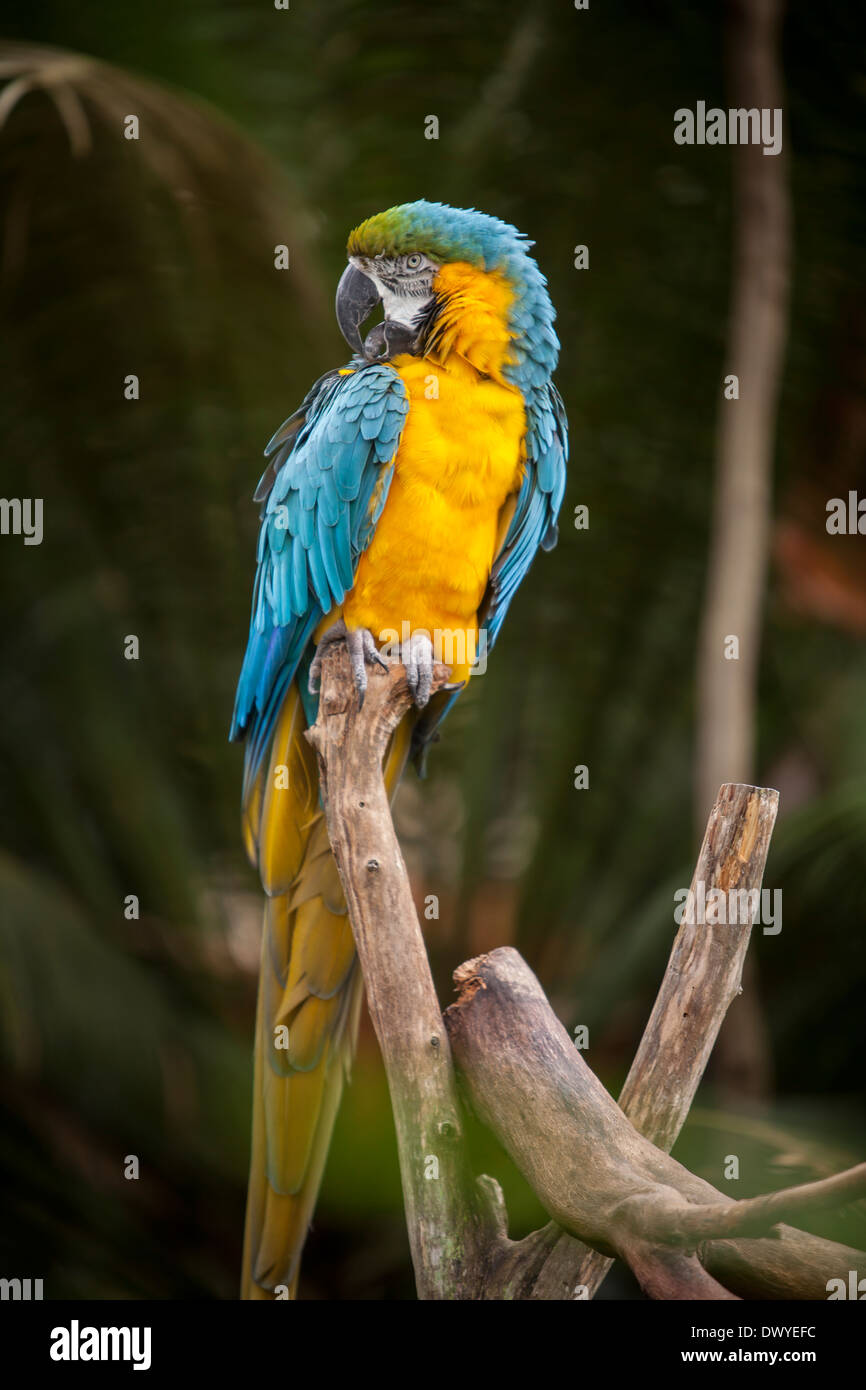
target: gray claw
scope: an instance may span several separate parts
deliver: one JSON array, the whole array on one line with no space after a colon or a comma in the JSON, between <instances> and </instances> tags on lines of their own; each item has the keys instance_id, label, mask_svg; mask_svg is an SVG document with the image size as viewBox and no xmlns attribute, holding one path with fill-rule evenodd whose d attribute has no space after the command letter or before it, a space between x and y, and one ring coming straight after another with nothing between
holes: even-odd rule
<instances>
[{"instance_id":1,"label":"gray claw","mask_svg":"<svg viewBox=\"0 0 866 1390\"><path fill-rule=\"evenodd\" d=\"M367 684L366 664L377 664L387 671L388 663L380 656L372 635L368 629L358 629L347 632L346 640L356 688L359 698L359 707L363 707Z\"/></svg>"},{"instance_id":2,"label":"gray claw","mask_svg":"<svg viewBox=\"0 0 866 1390\"><path fill-rule=\"evenodd\" d=\"M407 683L416 705L419 709L425 707L429 700L432 686L434 658L432 640L425 631L417 631L401 647L401 659L406 672Z\"/></svg>"},{"instance_id":3,"label":"gray claw","mask_svg":"<svg viewBox=\"0 0 866 1390\"><path fill-rule=\"evenodd\" d=\"M353 679L359 698L359 706L363 706L367 685L366 665L374 663L387 670L389 665L379 652L369 629L347 629L342 617L324 634L317 646L310 668L308 682L310 693L317 693L319 689L323 655L328 646L339 640L345 641L353 674Z\"/></svg>"}]
</instances>

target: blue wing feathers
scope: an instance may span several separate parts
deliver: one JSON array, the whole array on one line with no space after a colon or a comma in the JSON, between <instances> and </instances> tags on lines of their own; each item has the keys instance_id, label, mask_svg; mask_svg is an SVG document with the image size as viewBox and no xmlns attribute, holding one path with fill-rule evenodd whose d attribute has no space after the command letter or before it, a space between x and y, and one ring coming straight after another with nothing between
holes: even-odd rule
<instances>
[{"instance_id":1,"label":"blue wing feathers","mask_svg":"<svg viewBox=\"0 0 866 1390\"><path fill-rule=\"evenodd\" d=\"M409 405L402 380L388 364L374 363L346 373L331 372L317 382L296 412L277 430L264 452L269 461L254 495L263 504L249 640L238 684L230 738L248 737L244 787L248 790L266 753L285 692L299 668L309 664L308 644L321 618L340 602L353 584L358 558L370 541L393 474L392 462Z\"/></svg>"},{"instance_id":2,"label":"blue wing feathers","mask_svg":"<svg viewBox=\"0 0 866 1390\"><path fill-rule=\"evenodd\" d=\"M481 624L487 628L488 649L494 644L509 605L540 547L551 548L556 538L556 522L565 491L567 455L567 426L563 404L555 387L548 379L541 390L533 389L527 402L526 472L513 517L500 554L495 562L482 611Z\"/></svg>"}]
</instances>

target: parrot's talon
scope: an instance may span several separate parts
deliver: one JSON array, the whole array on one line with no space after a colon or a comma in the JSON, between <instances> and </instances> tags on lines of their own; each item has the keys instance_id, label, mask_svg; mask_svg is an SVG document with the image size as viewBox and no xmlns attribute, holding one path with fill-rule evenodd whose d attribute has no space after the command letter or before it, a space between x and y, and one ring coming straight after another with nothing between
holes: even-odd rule
<instances>
[{"instance_id":1,"label":"parrot's talon","mask_svg":"<svg viewBox=\"0 0 866 1390\"><path fill-rule=\"evenodd\" d=\"M429 700L433 683L434 667L434 656L432 640L426 632L420 631L415 633L406 641L401 644L401 660L406 672L407 683L415 705L420 709L424 708Z\"/></svg>"},{"instance_id":2,"label":"parrot's talon","mask_svg":"<svg viewBox=\"0 0 866 1390\"><path fill-rule=\"evenodd\" d=\"M327 630L318 643L309 671L308 686L311 694L319 692L323 654L336 641L345 641L359 702L359 708L363 708L367 685L367 664L376 664L387 670L388 664L378 651L372 634L367 628L348 630L342 617Z\"/></svg>"}]
</instances>

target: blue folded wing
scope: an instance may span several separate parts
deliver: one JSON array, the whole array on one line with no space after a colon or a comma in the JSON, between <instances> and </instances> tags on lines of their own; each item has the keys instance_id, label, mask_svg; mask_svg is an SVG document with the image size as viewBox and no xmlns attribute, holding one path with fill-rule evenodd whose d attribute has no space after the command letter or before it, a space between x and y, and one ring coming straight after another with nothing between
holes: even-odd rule
<instances>
[{"instance_id":1,"label":"blue folded wing","mask_svg":"<svg viewBox=\"0 0 866 1390\"><path fill-rule=\"evenodd\" d=\"M264 452L269 461L254 497L263 504L249 639L238 684L230 739L247 739L244 794L255 777L266 752L286 690L302 664L309 664L309 640L323 616L339 605L352 586L359 557L370 542L385 502L408 406L404 384L394 369L385 363L330 372L316 383L298 410L278 430Z\"/></svg>"},{"instance_id":2,"label":"blue folded wing","mask_svg":"<svg viewBox=\"0 0 866 1390\"><path fill-rule=\"evenodd\" d=\"M551 550L558 538L557 521L565 490L568 449L567 422L561 397L553 383L547 382L544 386L533 388L527 404L526 469L512 519L499 554L495 560L479 615L479 626L487 631L487 649L494 644L509 606L539 549Z\"/></svg>"}]
</instances>

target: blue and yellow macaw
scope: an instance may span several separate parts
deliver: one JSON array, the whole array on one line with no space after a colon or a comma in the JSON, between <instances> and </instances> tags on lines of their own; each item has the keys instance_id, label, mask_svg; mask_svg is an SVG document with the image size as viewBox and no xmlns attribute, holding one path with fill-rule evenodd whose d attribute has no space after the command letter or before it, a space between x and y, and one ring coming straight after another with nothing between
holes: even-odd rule
<instances>
[{"instance_id":1,"label":"blue and yellow macaw","mask_svg":"<svg viewBox=\"0 0 866 1390\"><path fill-rule=\"evenodd\" d=\"M301 1252L316 1200L343 1083L354 1049L363 988L345 901L321 810L315 757L302 733L317 718L319 655L327 642L345 640L361 699L370 663L385 664L385 646L404 663L415 703L390 743L383 772L392 792L410 755L421 768L433 733L470 676L481 632L489 650L537 550L553 548L565 483L567 432L562 402L551 380L560 350L545 279L528 251L532 243L505 222L479 212L418 200L373 216L352 232L336 302L337 320L354 354L349 364L323 376L266 447L267 466L254 497L262 509L249 640L238 686L231 738L246 739L243 809L243 839L267 893L257 1011L251 1172L247 1208L242 1296L253 1299L295 1296ZM452 668L452 688L430 695L434 657L442 660L442 635ZM360 329L380 301L385 319L362 340Z\"/></svg>"}]
</instances>

